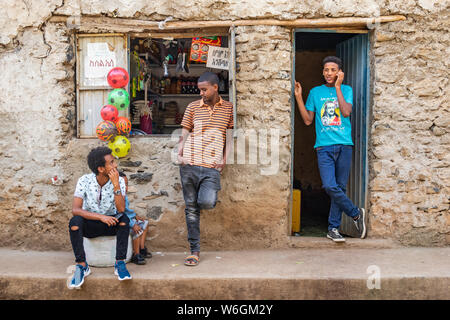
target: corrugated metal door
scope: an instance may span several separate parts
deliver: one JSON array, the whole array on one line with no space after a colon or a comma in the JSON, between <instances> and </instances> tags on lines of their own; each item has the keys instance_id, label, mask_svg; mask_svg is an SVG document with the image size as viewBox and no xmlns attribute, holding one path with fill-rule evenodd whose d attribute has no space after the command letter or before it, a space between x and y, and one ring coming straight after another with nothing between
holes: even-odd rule
<instances>
[{"instance_id":1,"label":"corrugated metal door","mask_svg":"<svg viewBox=\"0 0 450 320\"><path fill-rule=\"evenodd\" d=\"M368 160L367 152L368 144L368 123L369 81L369 60L368 62L369 45L368 34L362 34L338 44L336 48L336 53L343 61L343 70L345 74L344 83L352 87L354 96L353 105L351 116L352 134L354 145L352 164L349 181L347 188L347 194L356 206L360 207L367 208ZM340 232L344 234L357 237L356 230L352 221L346 214L342 214L342 220Z\"/></svg>"},{"instance_id":2,"label":"corrugated metal door","mask_svg":"<svg viewBox=\"0 0 450 320\"><path fill-rule=\"evenodd\" d=\"M128 70L127 45L127 36L123 34L77 34L77 59L76 78L77 100L77 136L80 138L91 138L96 136L95 131L96 127L102 120L100 114L100 110L107 102L108 93L113 89L108 84L106 80L107 70L113 67L121 67ZM129 117L129 109L119 111L119 116Z\"/></svg>"}]
</instances>

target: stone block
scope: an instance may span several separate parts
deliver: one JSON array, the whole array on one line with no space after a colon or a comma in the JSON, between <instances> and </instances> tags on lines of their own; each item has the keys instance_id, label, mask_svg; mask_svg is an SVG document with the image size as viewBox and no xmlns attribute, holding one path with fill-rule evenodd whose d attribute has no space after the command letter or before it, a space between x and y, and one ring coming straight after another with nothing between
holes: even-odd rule
<instances>
[{"instance_id":1,"label":"stone block","mask_svg":"<svg viewBox=\"0 0 450 320\"><path fill-rule=\"evenodd\" d=\"M143 172L145 173L138 173L130 175L130 179L134 180L135 182L139 184L143 184L147 183L151 181L153 176L153 173L147 173Z\"/></svg>"},{"instance_id":2,"label":"stone block","mask_svg":"<svg viewBox=\"0 0 450 320\"><path fill-rule=\"evenodd\" d=\"M120 166L127 167L139 167L142 163L142 161L137 161L123 160L125 161L120 161Z\"/></svg>"},{"instance_id":3,"label":"stone block","mask_svg":"<svg viewBox=\"0 0 450 320\"><path fill-rule=\"evenodd\" d=\"M157 206L153 207L151 207L147 209L147 215L146 213L147 218L154 220L158 221L163 212L161 207Z\"/></svg>"}]
</instances>

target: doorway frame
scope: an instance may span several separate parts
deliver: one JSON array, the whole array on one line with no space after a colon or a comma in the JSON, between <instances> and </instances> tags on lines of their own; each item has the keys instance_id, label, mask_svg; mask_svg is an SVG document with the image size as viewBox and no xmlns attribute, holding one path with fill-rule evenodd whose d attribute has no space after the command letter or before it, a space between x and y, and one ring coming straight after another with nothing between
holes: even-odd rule
<instances>
[{"instance_id":1,"label":"doorway frame","mask_svg":"<svg viewBox=\"0 0 450 320\"><path fill-rule=\"evenodd\" d=\"M294 174L294 165L295 129L295 113L296 103L294 91L295 85L296 48L296 35L298 32L313 33L331 33L362 34L367 34L368 41L367 42L367 81L368 81L365 93L367 104L366 114L364 115L367 128L365 137L368 149L370 135L370 118L372 102L371 91L372 86L371 69L371 39L370 30L366 29L345 29L347 28L335 29L307 28L297 28L292 29L291 40L292 38L291 72L291 146L290 190L289 205L288 236L293 237L292 232L292 218L293 196ZM368 150L367 151L365 157L365 173L364 198L362 202L366 211L366 224L367 222L369 197L368 195L369 191L368 187L369 183L369 169ZM349 197L349 189L347 189L347 194Z\"/></svg>"}]
</instances>

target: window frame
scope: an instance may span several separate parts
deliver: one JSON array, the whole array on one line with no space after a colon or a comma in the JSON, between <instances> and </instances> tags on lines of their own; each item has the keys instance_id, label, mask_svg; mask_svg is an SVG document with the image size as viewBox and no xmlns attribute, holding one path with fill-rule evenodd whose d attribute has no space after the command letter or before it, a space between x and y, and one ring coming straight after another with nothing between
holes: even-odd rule
<instances>
[{"instance_id":1,"label":"window frame","mask_svg":"<svg viewBox=\"0 0 450 320\"><path fill-rule=\"evenodd\" d=\"M126 56L125 58L127 71L130 71L130 37L147 37L167 39L188 38L199 36L211 36L215 35L228 37L228 46L230 49L230 66L228 72L229 101L233 103L233 109L234 133L237 125L236 116L237 103L236 94L236 56L235 33L234 26L226 29L222 28L218 29L199 29L185 30L166 32L138 33L134 32L110 33L79 33L75 34L76 61L75 84L76 82L76 135L78 139L96 139L95 130L92 135L87 134L82 130L82 126L85 119L80 119L86 112L86 107L80 99L82 91L109 90L113 90L108 86L81 86L81 64L85 62L80 54L80 38L99 37L110 37L112 36L124 38L124 43ZM170 134L150 134L152 135L135 136L139 138L160 138L170 136ZM119 111L119 115L129 117L129 107L127 110ZM130 93L130 83L126 89Z\"/></svg>"}]
</instances>

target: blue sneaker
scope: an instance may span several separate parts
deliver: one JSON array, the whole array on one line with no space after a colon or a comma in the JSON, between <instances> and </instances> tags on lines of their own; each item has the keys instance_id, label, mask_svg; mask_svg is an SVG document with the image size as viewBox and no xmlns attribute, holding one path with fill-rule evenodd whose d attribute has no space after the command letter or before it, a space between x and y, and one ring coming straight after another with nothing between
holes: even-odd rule
<instances>
[{"instance_id":1,"label":"blue sneaker","mask_svg":"<svg viewBox=\"0 0 450 320\"><path fill-rule=\"evenodd\" d=\"M80 288L81 286L84 282L85 277L87 277L91 272L88 264L86 262L86 267L84 267L80 264L75 265L75 271L73 276L69 285L69 289Z\"/></svg>"},{"instance_id":2,"label":"blue sneaker","mask_svg":"<svg viewBox=\"0 0 450 320\"><path fill-rule=\"evenodd\" d=\"M132 279L132 278L126 267L126 265L124 261L117 261L115 264L115 275L117 275L119 280L121 281L125 280Z\"/></svg>"}]
</instances>

